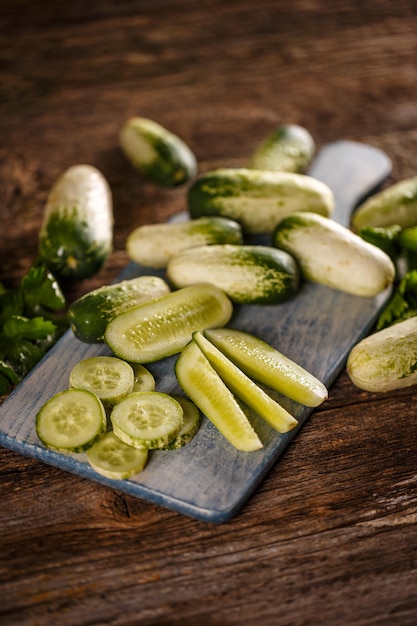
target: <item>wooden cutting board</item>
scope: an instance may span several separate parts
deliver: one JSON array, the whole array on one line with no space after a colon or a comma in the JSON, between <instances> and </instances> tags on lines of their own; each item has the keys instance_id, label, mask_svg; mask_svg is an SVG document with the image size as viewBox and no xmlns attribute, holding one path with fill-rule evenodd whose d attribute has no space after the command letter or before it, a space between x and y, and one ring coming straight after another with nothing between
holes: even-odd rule
<instances>
[{"instance_id":1,"label":"wooden cutting board","mask_svg":"<svg viewBox=\"0 0 417 626\"><path fill-rule=\"evenodd\" d=\"M199 432L192 442L178 451L152 451L147 467L141 474L129 480L117 481L104 478L92 470L83 454L66 455L49 450L42 446L36 436L35 417L40 407L55 393L68 387L69 371L78 361L91 356L110 353L105 346L82 344L69 330L64 336L0 407L0 445L20 453L178 512L208 522L221 523L230 519L237 513L268 471L275 465L274 471L279 471L277 461L313 411L283 398L278 398L299 421L297 428L281 436L253 414L253 423L264 444L263 450L245 453L234 449L205 417ZM284 304L267 306L251 305L236 307L230 325L260 337L314 374L329 387L344 366L350 349L369 331L389 295L388 291L375 298L356 297L324 286L305 283L296 297ZM338 141L325 146L318 154L308 173L326 183L335 192L336 208L333 219L348 226L353 207L365 196L370 194L391 172L391 162L383 152L364 144L347 141ZM172 393L181 393L174 375L175 356L148 366L155 376L157 390ZM152 273L147 269L132 263L121 273L120 279Z\"/></svg>"}]
</instances>

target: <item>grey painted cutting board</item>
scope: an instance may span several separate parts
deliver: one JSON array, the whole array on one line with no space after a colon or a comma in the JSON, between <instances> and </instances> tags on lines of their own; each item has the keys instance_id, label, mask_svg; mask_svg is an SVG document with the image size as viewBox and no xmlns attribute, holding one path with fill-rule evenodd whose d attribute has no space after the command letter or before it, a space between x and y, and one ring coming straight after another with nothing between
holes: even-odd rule
<instances>
[{"instance_id":1,"label":"grey painted cutting board","mask_svg":"<svg viewBox=\"0 0 417 626\"><path fill-rule=\"evenodd\" d=\"M0 445L100 483L198 519L215 523L225 522L236 514L269 470L280 472L277 460L308 418L312 411L281 398L282 402L299 420L299 426L282 437L253 414L253 422L264 444L262 451L244 453L236 450L225 440L204 416L200 431L192 442L180 450L152 452L146 469L135 478L124 481L115 481L101 477L90 468L83 455L65 455L48 450L39 443L35 429L35 416L41 405L55 393L67 387L70 369L81 359L98 354L108 354L106 347L83 344L69 331L0 407ZM257 335L306 368L330 386L343 367L351 347L368 332L389 294L385 293L375 298L355 297L323 286L305 283L296 297L287 303L271 306L237 306L230 325ZM308 173L328 184L335 194L336 203L335 220L347 226L353 206L372 191L391 173L391 163L385 154L370 146L348 141L337 141L320 150ZM150 366L159 391L180 393L173 371L175 356ZM146 269L131 263L121 275L120 279L151 273Z\"/></svg>"}]
</instances>

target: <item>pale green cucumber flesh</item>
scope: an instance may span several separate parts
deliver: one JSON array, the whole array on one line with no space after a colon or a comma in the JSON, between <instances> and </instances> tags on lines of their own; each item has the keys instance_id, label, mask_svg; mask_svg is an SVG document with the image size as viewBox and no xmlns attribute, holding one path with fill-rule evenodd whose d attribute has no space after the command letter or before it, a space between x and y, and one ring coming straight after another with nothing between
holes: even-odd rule
<instances>
[{"instance_id":1,"label":"pale green cucumber flesh","mask_svg":"<svg viewBox=\"0 0 417 626\"><path fill-rule=\"evenodd\" d=\"M213 344L199 332L193 334L193 338L205 356L224 382L234 394L278 432L283 433L288 432L297 425L297 421L285 408L275 401L256 384L239 368Z\"/></svg>"},{"instance_id":2,"label":"pale green cucumber flesh","mask_svg":"<svg viewBox=\"0 0 417 626\"><path fill-rule=\"evenodd\" d=\"M211 342L251 378L258 382L262 383L289 398L305 406L316 407L329 397L326 386L318 379L299 365L259 338L244 332L228 328L220 329L207 329L204 333L207 339Z\"/></svg>"},{"instance_id":3,"label":"pale green cucumber flesh","mask_svg":"<svg viewBox=\"0 0 417 626\"><path fill-rule=\"evenodd\" d=\"M52 449L63 452L81 452L88 449L106 430L106 415L104 407L96 395L86 390L72 389L67 389L55 395L42 406L36 417L36 427L37 435L44 445Z\"/></svg>"},{"instance_id":4,"label":"pale green cucumber flesh","mask_svg":"<svg viewBox=\"0 0 417 626\"><path fill-rule=\"evenodd\" d=\"M110 408L122 398L132 392L134 384L134 373L132 367L126 362L114 356L96 356L82 360L73 367L70 373L69 383L71 388L84 389L96 394L103 403L106 408Z\"/></svg>"},{"instance_id":5,"label":"pale green cucumber flesh","mask_svg":"<svg viewBox=\"0 0 417 626\"><path fill-rule=\"evenodd\" d=\"M148 457L148 449L141 450L128 445L121 441L111 430L102 436L87 452L87 460L95 471L104 476L111 479L120 480L128 479L142 471L146 464Z\"/></svg>"},{"instance_id":6,"label":"pale green cucumber flesh","mask_svg":"<svg viewBox=\"0 0 417 626\"><path fill-rule=\"evenodd\" d=\"M106 328L105 341L116 356L133 363L148 363L178 353L190 340L194 331L224 325L229 321L233 311L232 303L223 291L213 285L205 284L198 284L178 290L135 308L115 317Z\"/></svg>"},{"instance_id":7,"label":"pale green cucumber flesh","mask_svg":"<svg viewBox=\"0 0 417 626\"><path fill-rule=\"evenodd\" d=\"M180 403L170 396L162 392L152 391L150 392L139 392L133 393L123 399L113 408L110 417L114 432L123 442L136 448L142 449L146 448L150 449L163 448L169 444L178 434L182 426L183 420L183 411Z\"/></svg>"},{"instance_id":8,"label":"pale green cucumber flesh","mask_svg":"<svg viewBox=\"0 0 417 626\"><path fill-rule=\"evenodd\" d=\"M198 431L200 426L201 416L199 409L191 400L183 396L177 395L173 395L173 398L179 402L183 410L183 424L177 436L166 446L162 449L171 450L178 449L189 443L194 437Z\"/></svg>"},{"instance_id":9,"label":"pale green cucumber flesh","mask_svg":"<svg viewBox=\"0 0 417 626\"><path fill-rule=\"evenodd\" d=\"M248 419L231 392L226 386L203 354L197 344L193 340L182 352L176 361L175 372L179 383L186 394L194 402L232 446L239 450L248 452L261 449L263 445Z\"/></svg>"},{"instance_id":10,"label":"pale green cucumber flesh","mask_svg":"<svg viewBox=\"0 0 417 626\"><path fill-rule=\"evenodd\" d=\"M100 343L104 341L104 333L109 322L117 315L131 309L140 304L169 293L170 289L167 283L161 277L144 275L115 284L103 286L86 294L71 304L68 310L68 319L75 336L82 341L88 343Z\"/></svg>"},{"instance_id":11,"label":"pale green cucumber flesh","mask_svg":"<svg viewBox=\"0 0 417 626\"><path fill-rule=\"evenodd\" d=\"M134 383L133 387L132 392L145 391L154 391L156 384L155 378L151 372L141 364L137 363L132 363L131 366L133 370L134 374Z\"/></svg>"}]
</instances>

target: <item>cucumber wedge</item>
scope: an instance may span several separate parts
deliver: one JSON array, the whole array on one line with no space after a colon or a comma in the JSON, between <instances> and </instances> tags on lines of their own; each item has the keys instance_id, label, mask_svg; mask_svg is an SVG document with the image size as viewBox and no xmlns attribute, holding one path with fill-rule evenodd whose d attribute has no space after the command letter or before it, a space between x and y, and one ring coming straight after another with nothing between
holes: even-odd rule
<instances>
[{"instance_id":1,"label":"cucumber wedge","mask_svg":"<svg viewBox=\"0 0 417 626\"><path fill-rule=\"evenodd\" d=\"M128 445L115 436L114 432L110 431L102 436L87 452L87 460L96 472L108 478L119 480L127 479L141 472L144 468L147 462L148 456L148 449L141 450Z\"/></svg>"},{"instance_id":2,"label":"cucumber wedge","mask_svg":"<svg viewBox=\"0 0 417 626\"><path fill-rule=\"evenodd\" d=\"M243 244L243 239L241 229L238 223L223 217L203 217L195 220L175 223L152 224L140 226L131 232L127 239L126 248L129 258L145 267L158 268L165 268L171 258L183 250L206 244Z\"/></svg>"},{"instance_id":3,"label":"cucumber wedge","mask_svg":"<svg viewBox=\"0 0 417 626\"><path fill-rule=\"evenodd\" d=\"M212 343L251 378L263 384L293 400L305 406L312 407L318 407L328 396L328 391L324 384L303 368L271 346L253 335L229 328L219 329L204 330L205 337Z\"/></svg>"},{"instance_id":4,"label":"cucumber wedge","mask_svg":"<svg viewBox=\"0 0 417 626\"><path fill-rule=\"evenodd\" d=\"M115 355L131 363L145 363L152 362L179 352L191 340L193 331L225 325L229 320L233 311L232 303L222 290L210 284L197 284L170 293L115 317L108 325L105 334L105 341Z\"/></svg>"},{"instance_id":5,"label":"cucumber wedge","mask_svg":"<svg viewBox=\"0 0 417 626\"><path fill-rule=\"evenodd\" d=\"M114 434L125 443L139 449L153 449L164 448L178 436L183 423L183 410L179 402L167 394L161 392L154 391L150 392L141 392L133 393L120 401L113 409L110 417L113 428Z\"/></svg>"},{"instance_id":6,"label":"cucumber wedge","mask_svg":"<svg viewBox=\"0 0 417 626\"><path fill-rule=\"evenodd\" d=\"M191 341L182 352L176 361L175 372L179 383L190 399L194 402L232 446L239 450L249 452L261 449L263 445L248 419L231 392L221 379L195 342Z\"/></svg>"},{"instance_id":7,"label":"cucumber wedge","mask_svg":"<svg viewBox=\"0 0 417 626\"><path fill-rule=\"evenodd\" d=\"M41 442L49 448L62 452L82 452L91 447L106 430L106 413L103 405L96 395L89 391L76 389L68 389L58 393L48 400L41 408L36 417L36 432Z\"/></svg>"},{"instance_id":8,"label":"cucumber wedge","mask_svg":"<svg viewBox=\"0 0 417 626\"><path fill-rule=\"evenodd\" d=\"M273 428L280 433L286 433L297 425L297 421L286 409L276 402L255 383L214 345L203 336L200 332L193 333L193 339L197 344L210 363L230 390L248 406L252 409Z\"/></svg>"}]
</instances>

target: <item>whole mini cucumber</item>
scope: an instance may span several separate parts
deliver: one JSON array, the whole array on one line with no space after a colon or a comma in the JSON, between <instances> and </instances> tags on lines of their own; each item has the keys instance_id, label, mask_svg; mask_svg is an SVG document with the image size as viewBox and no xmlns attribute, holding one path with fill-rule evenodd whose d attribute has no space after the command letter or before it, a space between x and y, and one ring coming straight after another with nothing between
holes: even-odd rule
<instances>
[{"instance_id":1,"label":"whole mini cucumber","mask_svg":"<svg viewBox=\"0 0 417 626\"><path fill-rule=\"evenodd\" d=\"M417 317L413 317L376 332L366 337L353 347L348 357L347 364L347 372L352 382L361 389L374 392L385 392L417 384Z\"/></svg>"},{"instance_id":2,"label":"whole mini cucumber","mask_svg":"<svg viewBox=\"0 0 417 626\"><path fill-rule=\"evenodd\" d=\"M294 124L283 124L278 127L268 135L255 151L251 158L250 167L255 169L264 170L272 170L302 173L310 162L315 152L315 143L313 138L309 131L301 126Z\"/></svg>"},{"instance_id":3,"label":"whole mini cucumber","mask_svg":"<svg viewBox=\"0 0 417 626\"><path fill-rule=\"evenodd\" d=\"M225 243L240 244L244 242L240 225L235 221L220 217L213 217L204 217L183 222L143 225L132 231L127 239L126 248L128 256L134 261L145 267L158 268L165 268L170 258L185 249L206 244L220 244Z\"/></svg>"},{"instance_id":4,"label":"whole mini cucumber","mask_svg":"<svg viewBox=\"0 0 417 626\"><path fill-rule=\"evenodd\" d=\"M307 210L329 216L334 211L334 199L332 191L322 182L309 176L290 172L264 171L245 168L224 168L202 174L191 186L188 195L188 206L190 215L193 219L209 215L218 215L232 219L240 223L244 232L252 234L272 232L281 219L296 211Z\"/></svg>"},{"instance_id":5,"label":"whole mini cucumber","mask_svg":"<svg viewBox=\"0 0 417 626\"><path fill-rule=\"evenodd\" d=\"M395 275L395 268L389 256L379 248L367 242L347 228L328 218L310 212L300 212L289 216L280 222L273 235L273 245L285 250L294 256L298 263L304 278L359 296L374 296L381 292L393 282Z\"/></svg>"},{"instance_id":6,"label":"whole mini cucumber","mask_svg":"<svg viewBox=\"0 0 417 626\"><path fill-rule=\"evenodd\" d=\"M299 273L297 265L292 256L281 250L266 246L256 245L244 245L221 244L195 247L185 250L172 258L169 262L167 268L167 278L177 287L183 287L201 282L205 282L215 285L224 291L233 303L272 304L282 302L288 299L296 293L299 283Z\"/></svg>"},{"instance_id":7,"label":"whole mini cucumber","mask_svg":"<svg viewBox=\"0 0 417 626\"><path fill-rule=\"evenodd\" d=\"M109 322L117 315L142 303L169 293L170 289L167 283L161 278L154 276L142 276L105 286L94 290L82 296L71 304L68 310L68 320L76 337L85 343L100 343L104 341L104 333Z\"/></svg>"},{"instance_id":8,"label":"whole mini cucumber","mask_svg":"<svg viewBox=\"0 0 417 626\"><path fill-rule=\"evenodd\" d=\"M39 255L57 279L73 280L90 277L100 269L112 250L113 234L113 215L111 191L106 179L95 167L85 164L70 166L55 183L50 191L44 211L43 221L39 235Z\"/></svg>"},{"instance_id":9,"label":"whole mini cucumber","mask_svg":"<svg viewBox=\"0 0 417 626\"><path fill-rule=\"evenodd\" d=\"M356 210L353 214L351 222L354 230L358 232L365 227L383 227L397 225L403 228L409 228L417 225L417 176L405 179L387 188L365 200Z\"/></svg>"},{"instance_id":10,"label":"whole mini cucumber","mask_svg":"<svg viewBox=\"0 0 417 626\"><path fill-rule=\"evenodd\" d=\"M183 140L156 122L145 117L133 117L128 119L121 129L119 137L120 145L125 155L134 167L138 169L145 176L158 185L169 187L181 185L196 175L197 169L196 157Z\"/></svg>"}]
</instances>

